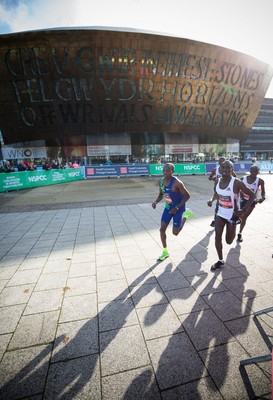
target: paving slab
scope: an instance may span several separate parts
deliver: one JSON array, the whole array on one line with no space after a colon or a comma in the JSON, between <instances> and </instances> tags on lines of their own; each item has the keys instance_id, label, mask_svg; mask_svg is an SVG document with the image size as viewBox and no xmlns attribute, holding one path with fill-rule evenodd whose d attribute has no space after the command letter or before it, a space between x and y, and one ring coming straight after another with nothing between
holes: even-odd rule
<instances>
[{"instance_id":1,"label":"paving slab","mask_svg":"<svg viewBox=\"0 0 273 400\"><path fill-rule=\"evenodd\" d=\"M170 258L158 263L161 246L159 230L163 201L153 210L151 204L158 195L158 177L142 177L89 180L0 194L0 399L52 400L57 398L97 400L212 400L271 399L271 362L240 367L240 360L270 353L273 328L273 312L256 317L253 312L273 306L273 175L262 174L266 187L266 201L257 206L249 218L243 233L244 242L230 245L222 243L226 265L219 270L211 273L210 267L217 259L214 243L214 230L210 225L214 211L206 205L214 188L206 175L180 176L191 195L188 205L194 212L195 218L188 221L179 236L173 236L169 226L167 233Z\"/></svg>"}]
</instances>

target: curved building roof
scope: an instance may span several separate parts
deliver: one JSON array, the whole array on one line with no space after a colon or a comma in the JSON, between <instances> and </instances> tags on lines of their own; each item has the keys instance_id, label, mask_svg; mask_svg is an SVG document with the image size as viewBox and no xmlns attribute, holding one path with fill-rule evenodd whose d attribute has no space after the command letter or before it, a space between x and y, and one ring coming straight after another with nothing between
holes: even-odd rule
<instances>
[{"instance_id":1,"label":"curved building roof","mask_svg":"<svg viewBox=\"0 0 273 400\"><path fill-rule=\"evenodd\" d=\"M95 28L55 29L25 32L0 36L0 126L5 144L32 140L89 134L93 132L177 132L236 138L245 138L250 131L259 111L273 74L272 67L250 56L225 48L209 44L152 32L141 32L133 29Z\"/></svg>"}]
</instances>

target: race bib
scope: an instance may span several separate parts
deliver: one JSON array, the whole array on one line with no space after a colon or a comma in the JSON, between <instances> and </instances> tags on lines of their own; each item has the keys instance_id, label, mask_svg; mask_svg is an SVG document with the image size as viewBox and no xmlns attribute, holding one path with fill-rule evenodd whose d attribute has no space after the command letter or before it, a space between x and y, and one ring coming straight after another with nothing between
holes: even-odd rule
<instances>
[{"instance_id":1,"label":"race bib","mask_svg":"<svg viewBox=\"0 0 273 400\"><path fill-rule=\"evenodd\" d=\"M219 199L219 205L224 208L228 209L233 208L232 200L230 196L220 196Z\"/></svg>"}]
</instances>

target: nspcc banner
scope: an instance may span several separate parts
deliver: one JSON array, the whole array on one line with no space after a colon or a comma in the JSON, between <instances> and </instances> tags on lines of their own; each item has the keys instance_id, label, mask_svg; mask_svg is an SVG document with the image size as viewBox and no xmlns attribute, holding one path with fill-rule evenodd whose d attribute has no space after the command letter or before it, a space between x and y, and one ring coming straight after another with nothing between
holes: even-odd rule
<instances>
[{"instance_id":1,"label":"nspcc banner","mask_svg":"<svg viewBox=\"0 0 273 400\"><path fill-rule=\"evenodd\" d=\"M205 164L174 164L175 170L174 174L177 175L201 174L205 174L206 172ZM163 173L164 164L154 164L156 165L151 164L150 167L150 175L162 175Z\"/></svg>"},{"instance_id":2,"label":"nspcc banner","mask_svg":"<svg viewBox=\"0 0 273 400\"><path fill-rule=\"evenodd\" d=\"M72 169L61 170L39 171L22 172L6 173L0 174L0 192L23 189L31 188L56 184L79 180L84 179L83 168L74 168Z\"/></svg>"}]
</instances>

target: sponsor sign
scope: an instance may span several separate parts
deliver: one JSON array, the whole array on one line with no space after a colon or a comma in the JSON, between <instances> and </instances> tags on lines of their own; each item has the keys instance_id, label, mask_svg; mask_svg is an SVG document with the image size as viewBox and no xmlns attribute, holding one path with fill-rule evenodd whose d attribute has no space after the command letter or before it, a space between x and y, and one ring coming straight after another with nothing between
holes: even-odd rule
<instances>
[{"instance_id":1,"label":"sponsor sign","mask_svg":"<svg viewBox=\"0 0 273 400\"><path fill-rule=\"evenodd\" d=\"M205 164L174 164L175 168L175 175L180 175L195 174L205 174L206 172ZM150 174L153 175L159 175L163 173L164 164L157 164L155 165L150 165Z\"/></svg>"},{"instance_id":2,"label":"sponsor sign","mask_svg":"<svg viewBox=\"0 0 273 400\"><path fill-rule=\"evenodd\" d=\"M257 163L260 167L260 172L268 172L273 170L273 163L269 161L263 161L261 162L257 162Z\"/></svg>"},{"instance_id":3,"label":"sponsor sign","mask_svg":"<svg viewBox=\"0 0 273 400\"><path fill-rule=\"evenodd\" d=\"M138 164L136 165L128 165L120 166L120 175L150 175L150 169L148 164Z\"/></svg>"},{"instance_id":4,"label":"sponsor sign","mask_svg":"<svg viewBox=\"0 0 273 400\"><path fill-rule=\"evenodd\" d=\"M3 145L2 150L3 159L11 160L12 159L19 159L32 158L30 159L37 158L45 158L46 156L46 148L44 147L14 147L4 146Z\"/></svg>"},{"instance_id":5,"label":"sponsor sign","mask_svg":"<svg viewBox=\"0 0 273 400\"><path fill-rule=\"evenodd\" d=\"M89 166L91 167L86 167L86 178L94 177L113 176L118 176L119 174L119 167L117 166Z\"/></svg>"},{"instance_id":6,"label":"sponsor sign","mask_svg":"<svg viewBox=\"0 0 273 400\"><path fill-rule=\"evenodd\" d=\"M88 145L87 148L87 155L90 156L107 156L105 157L111 156L128 155L132 154L131 145Z\"/></svg>"},{"instance_id":7,"label":"sponsor sign","mask_svg":"<svg viewBox=\"0 0 273 400\"><path fill-rule=\"evenodd\" d=\"M150 175L150 171L149 164L141 164L133 165L125 164L127 165L109 166L92 166L86 167L86 178L109 176L116 176L116 177L132 175L136 176L137 175Z\"/></svg>"},{"instance_id":8,"label":"sponsor sign","mask_svg":"<svg viewBox=\"0 0 273 400\"><path fill-rule=\"evenodd\" d=\"M250 168L252 164L251 162L242 162L238 163L234 163L234 171L237 172L249 172ZM205 163L206 173L210 174L214 168L219 164L217 163Z\"/></svg>"},{"instance_id":9,"label":"sponsor sign","mask_svg":"<svg viewBox=\"0 0 273 400\"><path fill-rule=\"evenodd\" d=\"M244 163L246 162L242 162L240 163L236 163L234 164L234 168L235 172L249 172L251 165L253 165L252 163L248 162Z\"/></svg>"},{"instance_id":10,"label":"sponsor sign","mask_svg":"<svg viewBox=\"0 0 273 400\"><path fill-rule=\"evenodd\" d=\"M76 168L71 171L71 169L61 170L39 171L20 172L8 173L4 173L0 174L0 192L2 192L14 190L31 188L50 185L67 182L84 179L83 170L82 168Z\"/></svg>"}]
</instances>

